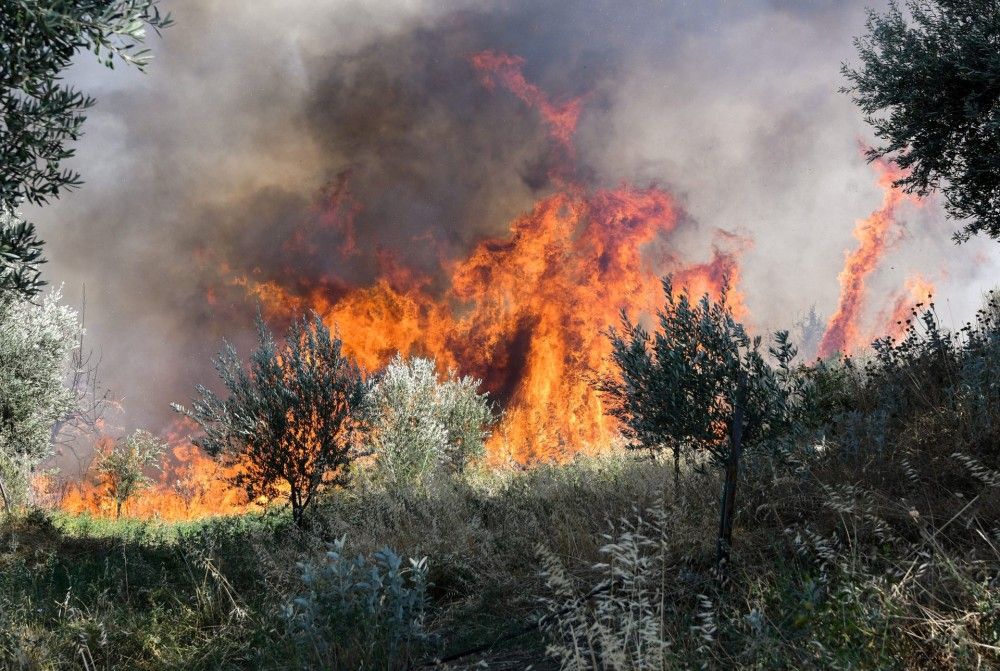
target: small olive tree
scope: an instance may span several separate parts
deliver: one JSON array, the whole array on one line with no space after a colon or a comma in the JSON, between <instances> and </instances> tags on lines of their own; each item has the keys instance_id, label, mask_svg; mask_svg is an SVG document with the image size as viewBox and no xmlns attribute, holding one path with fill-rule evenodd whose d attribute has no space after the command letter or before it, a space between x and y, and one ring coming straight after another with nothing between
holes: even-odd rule
<instances>
[{"instance_id":1,"label":"small olive tree","mask_svg":"<svg viewBox=\"0 0 1000 671\"><path fill-rule=\"evenodd\" d=\"M470 377L459 377L452 371L444 381L438 381L434 360L420 358L402 359L398 354L372 382L366 400L366 413L369 419L369 441L376 460L377 471L385 480L398 483L412 483L441 470L459 474L472 459L482 455L493 413L486 394L477 393L481 382Z\"/></svg>"},{"instance_id":2,"label":"small olive tree","mask_svg":"<svg viewBox=\"0 0 1000 671\"><path fill-rule=\"evenodd\" d=\"M214 363L229 396L225 400L201 385L197 389L199 396L190 409L174 404L175 409L189 416L203 428L204 436L194 442L210 454L238 467L233 483L243 488L249 499L287 497L297 526L303 525L305 511L320 487L345 484L350 464L355 455L356 434L362 425L361 409L365 394L365 383L357 366L344 355L342 341L333 335L317 315L291 323L284 345L279 345L259 315L257 321L258 345L246 366L228 343Z\"/></svg>"},{"instance_id":3,"label":"small olive tree","mask_svg":"<svg viewBox=\"0 0 1000 671\"><path fill-rule=\"evenodd\" d=\"M598 386L610 403L611 414L620 420L623 432L635 445L654 450L670 445L704 453L724 474L716 555L720 562L727 559L731 544L740 463L745 450L761 446L787 425L789 364L796 353L784 332L779 332L770 351L778 365L773 368L761 353L761 337L750 337L731 312L725 287L716 302L706 295L693 304L686 290L676 292L668 275L663 281L666 304L657 312L658 330L652 334L623 314L621 330L611 328L612 359L617 373L602 378Z\"/></svg>"},{"instance_id":4,"label":"small olive tree","mask_svg":"<svg viewBox=\"0 0 1000 671\"><path fill-rule=\"evenodd\" d=\"M123 505L137 493L149 486L153 481L144 473L147 468L158 468L160 459L167 446L146 430L137 430L131 434L117 440L108 452L101 457L98 467L106 485L109 497L115 501L117 518L121 517Z\"/></svg>"}]
</instances>

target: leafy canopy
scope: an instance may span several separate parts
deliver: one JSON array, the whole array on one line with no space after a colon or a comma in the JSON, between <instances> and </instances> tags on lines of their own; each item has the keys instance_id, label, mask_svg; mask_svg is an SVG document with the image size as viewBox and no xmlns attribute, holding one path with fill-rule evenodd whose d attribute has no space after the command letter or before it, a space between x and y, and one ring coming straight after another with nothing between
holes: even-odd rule
<instances>
[{"instance_id":1,"label":"leafy canopy","mask_svg":"<svg viewBox=\"0 0 1000 671\"><path fill-rule=\"evenodd\" d=\"M344 355L342 341L333 335L317 315L292 322L283 346L278 344L262 319L257 316L258 345L245 366L232 346L227 344L214 363L229 396L224 399L202 385L197 388L199 396L190 409L174 405L204 428L204 436L194 442L210 453L238 467L233 483L243 488L249 499L288 497L296 523L302 524L304 512L320 487L347 483L348 469L355 455L356 432L362 427L361 410L366 388L358 367Z\"/></svg>"},{"instance_id":2,"label":"leafy canopy","mask_svg":"<svg viewBox=\"0 0 1000 671\"><path fill-rule=\"evenodd\" d=\"M786 384L791 377L790 362L796 353L785 332L779 332L770 351L779 364L774 369L761 353L762 338L749 336L733 315L725 288L717 302L706 296L694 303L686 290L676 291L669 276L663 280L665 304L655 315L659 328L653 334L623 313L621 329L611 329L612 359L617 372L600 380L599 388L610 403L610 413L620 421L623 432L635 447L655 450L678 442L706 452L715 462L724 463L729 457L730 439L735 419L741 419L742 442L749 446L775 434L787 425L789 396ZM736 407L742 408L742 418L736 418Z\"/></svg>"},{"instance_id":3,"label":"leafy canopy","mask_svg":"<svg viewBox=\"0 0 1000 671\"><path fill-rule=\"evenodd\" d=\"M961 242L981 232L1000 240L1000 50L1000 7L995 0L907 0L905 14L894 1L884 14L870 11L865 34L855 40L861 65L842 68L851 85L846 88L865 115L882 144L867 151L870 160L886 156L909 172L895 184L921 196L940 188L950 215L966 222L955 238Z\"/></svg>"},{"instance_id":4,"label":"leafy canopy","mask_svg":"<svg viewBox=\"0 0 1000 671\"><path fill-rule=\"evenodd\" d=\"M160 15L156 0L0 0L0 110L0 208L5 219L0 222L0 293L13 290L31 297L40 290L37 267L41 262L42 242L36 239L31 223L8 221L14 208L22 203L43 204L82 183L79 174L62 166L75 152L67 143L81 137L86 110L93 106L95 100L63 82L63 75L77 53L91 50L109 69L117 59L143 70L151 58L148 51L142 48L148 26L158 30L171 24L169 16Z\"/></svg>"}]
</instances>

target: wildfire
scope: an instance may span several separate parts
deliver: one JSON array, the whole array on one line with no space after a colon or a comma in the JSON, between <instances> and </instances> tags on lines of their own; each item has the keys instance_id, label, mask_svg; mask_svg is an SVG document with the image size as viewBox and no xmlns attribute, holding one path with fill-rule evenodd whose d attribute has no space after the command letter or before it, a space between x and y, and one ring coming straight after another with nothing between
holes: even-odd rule
<instances>
[{"instance_id":1,"label":"wildfire","mask_svg":"<svg viewBox=\"0 0 1000 671\"><path fill-rule=\"evenodd\" d=\"M185 437L195 428L189 420L181 420L166 432L167 452L152 486L142 490L124 504L123 512L129 516L146 519L181 520L243 512L254 506L247 503L241 492L231 487L228 480L237 473L238 467L224 466L205 454ZM111 449L115 439L105 436L97 440L94 463L82 482L70 484L59 495L58 506L63 510L74 513L88 513L108 517L115 517L115 505L109 493L107 480L95 469L97 460Z\"/></svg>"},{"instance_id":2,"label":"wildfire","mask_svg":"<svg viewBox=\"0 0 1000 671\"><path fill-rule=\"evenodd\" d=\"M916 274L906 278L904 292L897 296L888 317L885 321L887 333L891 338L898 338L906 332L907 323L912 317L912 312L917 305L927 304L935 291L935 286L921 275Z\"/></svg>"},{"instance_id":3,"label":"wildfire","mask_svg":"<svg viewBox=\"0 0 1000 671\"><path fill-rule=\"evenodd\" d=\"M511 222L505 235L479 241L464 258L441 260L444 288L383 252L374 256L380 276L368 285L354 285L339 278L315 278L287 273L278 279L234 271L227 259L200 258L217 268L225 283L255 301L268 318L282 323L312 309L340 333L346 352L371 372L385 365L395 354L433 357L442 372L453 368L478 378L504 413L486 449L493 460L525 463L562 459L578 452L600 449L612 440L615 430L590 382L595 373L607 372L609 347L606 331L624 308L634 315L650 311L662 301L660 277L669 271L696 296L706 292L717 297L726 278L735 285L739 278L738 258L748 241L719 231L712 257L704 262L687 262L671 248L670 239L679 222L679 209L669 194L659 188L593 188L563 176L574 173L564 165L552 174L553 191ZM126 508L130 515L171 519L241 510L241 497L224 483L221 467L188 443L178 439L157 487ZM572 137L581 111L582 97L557 105L522 75L523 58L485 51L469 59L490 89L499 83L538 112L563 162L573 161ZM359 254L353 223L362 206L349 194L349 173L342 173L321 199L314 217L286 240L285 248L298 254L318 254L340 259ZM105 513L100 481L93 481L63 499L64 509ZM746 314L741 294L733 288L729 296L738 314ZM328 240L333 231L336 241L319 250L316 239Z\"/></svg>"},{"instance_id":4,"label":"wildfire","mask_svg":"<svg viewBox=\"0 0 1000 671\"><path fill-rule=\"evenodd\" d=\"M866 218L856 221L854 235L858 242L858 247L847 255L844 267L838 278L841 288L838 306L828 323L819 347L819 356L823 357L860 348L866 344L859 324L866 294L865 280L875 269L893 240L891 236L898 207L909 196L892 185L904 175L899 169L883 161L874 162L878 175L878 184L883 190L883 199L879 208Z\"/></svg>"},{"instance_id":5,"label":"wildfire","mask_svg":"<svg viewBox=\"0 0 1000 671\"><path fill-rule=\"evenodd\" d=\"M604 334L623 308L633 313L647 311L661 301L659 276L670 271L697 296L706 291L717 296L725 277L738 281L737 254L743 246L724 234L710 261L688 265L656 243L668 240L678 221L677 207L667 192L654 188L592 189L555 176L556 192L538 201L530 211L511 222L507 236L480 241L466 258L442 262L449 281L444 292L431 293L428 280L390 263L373 285L351 288L311 287L238 277L234 281L255 297L270 316L285 319L312 308L341 333L346 351L369 369L381 368L394 354L432 356L443 371L453 367L482 379L486 390L504 408L504 418L488 447L492 457L511 457L523 463L556 458L606 445L614 431L589 381L594 372L605 372L610 347ZM490 89L498 82L538 112L553 142L572 160L572 138L581 109L582 97L558 105L522 75L523 58L485 51L469 59ZM738 311L743 309L737 292L731 294Z\"/></svg>"}]
</instances>

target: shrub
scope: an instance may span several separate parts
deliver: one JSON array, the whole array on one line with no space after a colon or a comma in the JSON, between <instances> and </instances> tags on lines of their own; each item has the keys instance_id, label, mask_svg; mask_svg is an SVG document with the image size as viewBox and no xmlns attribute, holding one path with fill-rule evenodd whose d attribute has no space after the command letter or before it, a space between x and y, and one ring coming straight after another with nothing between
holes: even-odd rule
<instances>
[{"instance_id":1,"label":"shrub","mask_svg":"<svg viewBox=\"0 0 1000 671\"><path fill-rule=\"evenodd\" d=\"M887 338L874 342L872 358L860 366L849 362L838 365L843 374L834 385L828 372L820 374L818 365L807 374L815 379L826 378L827 395L826 415L825 430L838 448L833 454L852 468L868 468L869 474L892 478L915 468L942 487L949 487L965 476L950 457L956 449L985 460L990 467L1000 467L995 447L1000 441L1000 364L1000 294L991 291L975 319L954 332L942 328L933 304L915 306L905 334L898 342Z\"/></svg>"},{"instance_id":2,"label":"shrub","mask_svg":"<svg viewBox=\"0 0 1000 671\"><path fill-rule=\"evenodd\" d=\"M493 416L486 394L478 394L479 381L469 377L460 378L452 371L443 383L436 377L434 361L421 358L403 359L398 356L373 381L367 396L366 405L370 426L370 443L377 460L377 472L387 481L398 483L414 483L439 470L460 474L471 460L483 454L488 425L492 422Z\"/></svg>"},{"instance_id":3,"label":"shrub","mask_svg":"<svg viewBox=\"0 0 1000 671\"><path fill-rule=\"evenodd\" d=\"M188 415L204 429L204 436L195 441L200 447L238 467L233 483L243 488L249 499L288 497L296 524L303 525L305 511L321 487L345 484L354 455L365 389L359 368L343 354L342 340L333 336L318 316L292 322L284 346L279 346L261 318L257 316L258 344L246 368L233 347L228 344L214 363L230 396L225 400L203 386L198 387L200 397L189 410L175 404L173 408Z\"/></svg>"},{"instance_id":4,"label":"shrub","mask_svg":"<svg viewBox=\"0 0 1000 671\"><path fill-rule=\"evenodd\" d=\"M36 305L25 299L0 299L0 497L7 509L26 495L28 474L51 453L51 430L58 419L73 409L74 395L62 382L80 327L76 312L70 308L59 305L60 293L53 290Z\"/></svg>"},{"instance_id":5,"label":"shrub","mask_svg":"<svg viewBox=\"0 0 1000 671\"><path fill-rule=\"evenodd\" d=\"M305 591L293 599L286 609L286 622L290 633L308 653L309 663L326 668L381 669L407 668L417 650L432 640L423 627L427 603L427 558L404 560L387 547L377 552L370 559L360 554L351 560L344 553L345 541L343 537L334 542L319 561L299 562L301 585Z\"/></svg>"},{"instance_id":6,"label":"shrub","mask_svg":"<svg viewBox=\"0 0 1000 671\"><path fill-rule=\"evenodd\" d=\"M757 448L787 428L793 375L789 365L796 352L784 332L777 333L771 353L779 365L775 370L760 353L761 337L751 338L731 312L725 286L717 302L706 295L697 303L692 303L686 290L675 292L669 275L663 281L666 304L657 313L659 329L653 336L622 314L622 331L611 330L612 359L618 375L605 377L598 386L610 403L611 413L621 421L625 435L640 447L655 450L669 444L674 451L676 464L681 445L707 455L725 474L718 538L718 559L724 560L731 545L737 480L744 448Z\"/></svg>"}]
</instances>

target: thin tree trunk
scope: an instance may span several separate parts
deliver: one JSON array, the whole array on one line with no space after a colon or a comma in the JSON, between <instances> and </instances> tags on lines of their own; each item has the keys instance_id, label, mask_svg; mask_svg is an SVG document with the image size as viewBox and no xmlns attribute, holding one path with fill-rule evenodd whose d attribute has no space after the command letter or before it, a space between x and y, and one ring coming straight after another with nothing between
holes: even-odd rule
<instances>
[{"instance_id":1,"label":"thin tree trunk","mask_svg":"<svg viewBox=\"0 0 1000 671\"><path fill-rule=\"evenodd\" d=\"M2 498L4 509L6 512L10 512L11 508L11 503L4 484L2 477L0 477L0 498Z\"/></svg>"},{"instance_id":2,"label":"thin tree trunk","mask_svg":"<svg viewBox=\"0 0 1000 671\"><path fill-rule=\"evenodd\" d=\"M121 515L122 506L122 502L120 499L116 499L116 519L120 519Z\"/></svg>"},{"instance_id":3,"label":"thin tree trunk","mask_svg":"<svg viewBox=\"0 0 1000 671\"><path fill-rule=\"evenodd\" d=\"M292 510L293 521L298 528L303 528L304 524L303 506L300 493L294 485L293 485L291 489L289 498Z\"/></svg>"},{"instance_id":4,"label":"thin tree trunk","mask_svg":"<svg viewBox=\"0 0 1000 671\"><path fill-rule=\"evenodd\" d=\"M676 500L679 494L680 463L680 442L675 440L672 447L673 451L674 479L674 496Z\"/></svg>"},{"instance_id":5,"label":"thin tree trunk","mask_svg":"<svg viewBox=\"0 0 1000 671\"><path fill-rule=\"evenodd\" d=\"M746 392L745 387L745 377L741 375L738 385L736 404L730 429L729 442L729 448L725 464L725 476L720 505L720 521L717 542L717 563L721 566L729 560L732 543L732 535L735 513L735 500L741 456L743 447L744 409Z\"/></svg>"}]
</instances>

